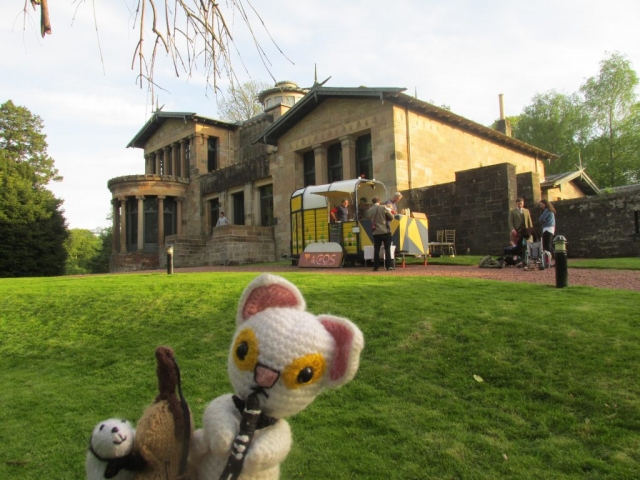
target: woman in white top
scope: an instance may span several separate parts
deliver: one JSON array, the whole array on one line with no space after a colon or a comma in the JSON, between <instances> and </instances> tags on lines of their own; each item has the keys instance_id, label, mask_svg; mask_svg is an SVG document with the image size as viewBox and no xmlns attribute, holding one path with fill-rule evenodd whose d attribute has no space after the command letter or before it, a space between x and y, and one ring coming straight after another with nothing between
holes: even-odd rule
<instances>
[{"instance_id":1,"label":"woman in white top","mask_svg":"<svg viewBox=\"0 0 640 480\"><path fill-rule=\"evenodd\" d=\"M216 227L224 226L225 225L229 225L229 222L224 213L225 212L220 212L220 215L218 220L216 224Z\"/></svg>"}]
</instances>

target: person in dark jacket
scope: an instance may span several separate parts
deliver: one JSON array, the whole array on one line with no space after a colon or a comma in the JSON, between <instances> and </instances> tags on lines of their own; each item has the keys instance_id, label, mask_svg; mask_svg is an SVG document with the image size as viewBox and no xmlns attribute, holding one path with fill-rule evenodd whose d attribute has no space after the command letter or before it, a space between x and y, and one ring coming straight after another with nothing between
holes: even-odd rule
<instances>
[{"instance_id":1,"label":"person in dark jacket","mask_svg":"<svg viewBox=\"0 0 640 480\"><path fill-rule=\"evenodd\" d=\"M366 213L366 218L371 220L373 232L374 246L374 266L373 271L378 271L380 264L380 247L384 243L385 255L385 266L386 270L394 270L391 255L391 232L389 226L389 222L394 218L387 206L380 205L380 197L375 197L372 199L373 205Z\"/></svg>"}]
</instances>

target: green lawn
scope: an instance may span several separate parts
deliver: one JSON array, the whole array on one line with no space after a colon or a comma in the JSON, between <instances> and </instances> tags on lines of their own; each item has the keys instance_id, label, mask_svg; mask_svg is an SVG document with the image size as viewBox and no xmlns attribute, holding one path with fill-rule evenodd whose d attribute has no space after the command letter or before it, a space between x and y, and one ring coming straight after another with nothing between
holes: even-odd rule
<instances>
[{"instance_id":1,"label":"green lawn","mask_svg":"<svg viewBox=\"0 0 640 480\"><path fill-rule=\"evenodd\" d=\"M574 287L559 290L550 286L451 278L336 275L292 272L283 275L301 288L313 313L331 313L350 318L362 328L367 343L357 378L341 389L323 394L306 410L291 419L295 447L283 467L282 478L335 479L489 479L636 478L640 467L640 389L637 378L640 361L640 292ZM115 275L95 277L0 280L0 479L83 479L85 453L91 428L100 420L116 415L136 421L156 394L154 348L163 344L173 346L182 369L183 389L200 427L203 409L212 398L231 390L226 375L226 360L239 295L256 273L202 273L194 274Z\"/></svg>"},{"instance_id":2,"label":"green lawn","mask_svg":"<svg viewBox=\"0 0 640 480\"><path fill-rule=\"evenodd\" d=\"M570 259L568 266L572 268L612 269L619 270L640 270L640 257L631 257L627 258L617 258L595 259Z\"/></svg>"}]
</instances>

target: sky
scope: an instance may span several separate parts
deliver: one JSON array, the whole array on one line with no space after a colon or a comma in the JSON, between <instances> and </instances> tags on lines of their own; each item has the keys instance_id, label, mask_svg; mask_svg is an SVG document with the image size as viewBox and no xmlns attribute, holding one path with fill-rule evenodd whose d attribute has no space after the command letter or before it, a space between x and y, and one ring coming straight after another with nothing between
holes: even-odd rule
<instances>
[{"instance_id":1,"label":"sky","mask_svg":"<svg viewBox=\"0 0 640 480\"><path fill-rule=\"evenodd\" d=\"M305 88L313 84L315 67L319 82L331 77L325 85L336 87L405 87L406 93L435 104L449 106L454 113L487 126L499 117L498 94L504 94L505 115L519 115L536 94L554 90L565 93L577 92L586 79L596 75L608 51L626 55L635 70L640 73L640 2L636 0L543 0L533 1L463 0L322 0L251 0L281 52L275 47L258 18L251 14L253 32L268 56L268 70L257 54L251 36L237 15L227 14L240 56L232 58L238 81L256 80L270 82L290 80ZM111 195L106 184L111 177L144 173L143 150L125 147L152 115L153 103L146 88L140 88L131 65L137 38L132 12L138 0L65 0L50 2L52 33L42 40L39 33L39 12L23 17L24 0L1 0L0 7L0 103L10 100L42 118L49 152L64 180L48 186L63 202L69 228L95 229L108 226ZM207 90L202 66L190 76L183 72L176 78L170 59L160 54L155 74L157 101L164 111L193 112L218 119L216 96ZM218 84L224 93L229 81L224 78ZM229 0L217 0L223 9Z\"/></svg>"}]
</instances>

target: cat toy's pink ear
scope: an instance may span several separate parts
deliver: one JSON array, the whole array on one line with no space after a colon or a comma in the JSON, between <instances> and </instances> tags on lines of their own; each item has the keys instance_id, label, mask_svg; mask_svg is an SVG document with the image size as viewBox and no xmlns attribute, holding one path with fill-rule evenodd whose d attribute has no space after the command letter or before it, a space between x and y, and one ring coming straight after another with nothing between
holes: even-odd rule
<instances>
[{"instance_id":1,"label":"cat toy's pink ear","mask_svg":"<svg viewBox=\"0 0 640 480\"><path fill-rule=\"evenodd\" d=\"M252 281L246 288L241 297L239 302L236 321L238 325L245 321L250 317L268 308L290 308L302 311L306 309L306 304L299 290L291 283L281 277L264 273Z\"/></svg>"},{"instance_id":2,"label":"cat toy's pink ear","mask_svg":"<svg viewBox=\"0 0 640 480\"><path fill-rule=\"evenodd\" d=\"M320 315L318 320L333 338L335 342L335 348L333 360L331 364L327 383L327 387L334 388L344 384L351 380L355 375L359 366L360 354L364 346L364 340L363 335L357 326L347 319L325 315Z\"/></svg>"}]
</instances>

